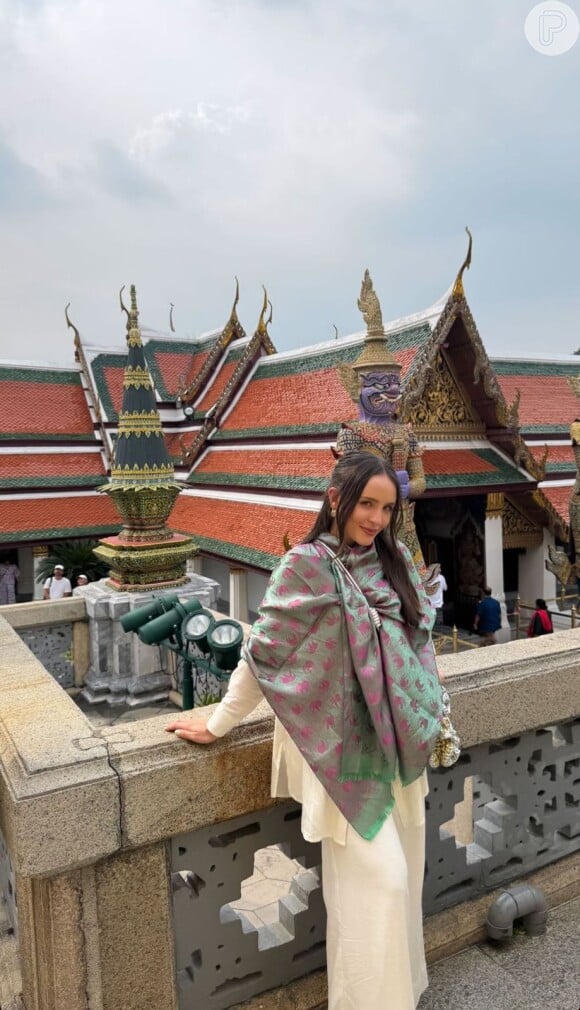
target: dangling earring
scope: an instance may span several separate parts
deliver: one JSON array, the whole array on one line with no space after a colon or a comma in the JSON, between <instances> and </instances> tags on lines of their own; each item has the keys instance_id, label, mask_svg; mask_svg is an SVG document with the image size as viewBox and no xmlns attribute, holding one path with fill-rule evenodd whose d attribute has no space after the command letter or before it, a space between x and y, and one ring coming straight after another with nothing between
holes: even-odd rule
<instances>
[{"instance_id":1,"label":"dangling earring","mask_svg":"<svg viewBox=\"0 0 580 1010\"><path fill-rule=\"evenodd\" d=\"M336 517L336 508L331 507L331 517L334 518Z\"/></svg>"}]
</instances>

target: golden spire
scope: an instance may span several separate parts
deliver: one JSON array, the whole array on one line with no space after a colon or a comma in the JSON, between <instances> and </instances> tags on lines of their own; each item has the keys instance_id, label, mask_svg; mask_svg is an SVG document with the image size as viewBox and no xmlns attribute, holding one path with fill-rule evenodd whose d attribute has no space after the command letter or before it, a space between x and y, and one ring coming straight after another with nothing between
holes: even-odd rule
<instances>
[{"instance_id":1,"label":"golden spire","mask_svg":"<svg viewBox=\"0 0 580 1010\"><path fill-rule=\"evenodd\" d=\"M401 369L401 366L389 350L383 324L381 306L373 287L373 283L367 268L361 286L361 291L357 303L367 326L367 331L363 350L351 367L358 373L386 370Z\"/></svg>"},{"instance_id":2,"label":"golden spire","mask_svg":"<svg viewBox=\"0 0 580 1010\"><path fill-rule=\"evenodd\" d=\"M267 326L271 320L272 316L271 314L267 322L265 320L265 314L269 303L266 289L263 284L264 297L263 304L258 323L256 332L267 335Z\"/></svg>"},{"instance_id":3,"label":"golden spire","mask_svg":"<svg viewBox=\"0 0 580 1010\"><path fill-rule=\"evenodd\" d=\"M78 329L71 320L69 316L68 311L71 303L69 301L65 308L65 318L67 323L67 327L73 329L74 334L74 338L75 346L80 339L80 335Z\"/></svg>"},{"instance_id":4,"label":"golden spire","mask_svg":"<svg viewBox=\"0 0 580 1010\"><path fill-rule=\"evenodd\" d=\"M235 275L236 287L234 301L231 310L229 322L232 323L238 322L237 310L237 306L239 302L239 279Z\"/></svg>"},{"instance_id":5,"label":"golden spire","mask_svg":"<svg viewBox=\"0 0 580 1010\"><path fill-rule=\"evenodd\" d=\"M465 296L463 285L463 274L465 270L470 268L472 252L472 234L467 226L465 230L469 238L468 250L464 261L458 273L452 289L452 297L459 299Z\"/></svg>"}]
</instances>

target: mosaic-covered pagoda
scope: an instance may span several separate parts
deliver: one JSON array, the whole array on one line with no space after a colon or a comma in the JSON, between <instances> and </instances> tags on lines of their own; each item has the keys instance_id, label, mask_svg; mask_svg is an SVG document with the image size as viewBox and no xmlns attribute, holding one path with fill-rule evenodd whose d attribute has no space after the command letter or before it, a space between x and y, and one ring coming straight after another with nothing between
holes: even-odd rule
<instances>
[{"instance_id":1,"label":"mosaic-covered pagoda","mask_svg":"<svg viewBox=\"0 0 580 1010\"><path fill-rule=\"evenodd\" d=\"M187 583L186 560L197 552L192 538L168 529L167 522L181 487L174 477L174 471L168 455L149 371L146 364L139 325L135 286L131 285L131 311L121 304L127 315L127 335L128 353L123 380L123 395L110 481L99 489L110 497L123 521L123 528L118 534L100 540L94 553L110 567L108 583L114 590L141 591L179 586Z\"/></svg>"}]
</instances>

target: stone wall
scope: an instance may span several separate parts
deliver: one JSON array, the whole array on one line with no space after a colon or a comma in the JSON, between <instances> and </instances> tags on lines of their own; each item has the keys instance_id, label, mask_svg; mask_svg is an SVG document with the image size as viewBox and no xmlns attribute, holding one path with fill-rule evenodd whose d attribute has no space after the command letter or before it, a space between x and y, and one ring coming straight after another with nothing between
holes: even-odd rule
<instances>
[{"instance_id":1,"label":"stone wall","mask_svg":"<svg viewBox=\"0 0 580 1010\"><path fill-rule=\"evenodd\" d=\"M0 824L16 882L25 1010L120 1010L185 1010L227 1006L249 997L247 1008L288 1006L311 1010L325 998L324 972L311 970L323 961L321 906L313 891L301 932L313 938L291 964L304 966L304 979L287 979L261 962L257 933L247 932L234 917L208 919L203 909L221 909L235 895L257 848L275 841L303 855L295 807L272 802L269 786L273 718L265 702L227 738L206 749L192 747L165 733L166 715L119 727L95 729L4 620L0 619ZM580 631L441 658L466 756L450 788L441 776L442 796L463 799L463 778L473 780L472 820L483 821L503 788L508 807L518 775L521 783L511 813L518 812L518 801L536 804L535 814L521 808L516 831L508 808L495 809L502 844L475 838L489 865L488 881L459 879L459 904L446 909L454 878L437 883L439 913L425 922L428 955L440 957L480 938L486 913L499 883L522 872L545 891L550 902L564 900L580 890L579 748L575 721L580 713ZM453 799L438 800L439 788L432 789L429 830L441 846L454 851L449 874L464 872L469 860L438 829L452 815ZM538 832L564 843L552 866L529 862L532 854L541 856ZM263 973L258 989L232 981L242 969L245 978ZM546 796L532 780L535 774L550 784ZM492 792L476 794L479 775ZM201 941L194 936L189 911L196 929L202 923ZM217 950L228 965L225 981ZM310 866L316 855L309 851L304 858ZM279 956L282 968L292 959Z\"/></svg>"}]
</instances>

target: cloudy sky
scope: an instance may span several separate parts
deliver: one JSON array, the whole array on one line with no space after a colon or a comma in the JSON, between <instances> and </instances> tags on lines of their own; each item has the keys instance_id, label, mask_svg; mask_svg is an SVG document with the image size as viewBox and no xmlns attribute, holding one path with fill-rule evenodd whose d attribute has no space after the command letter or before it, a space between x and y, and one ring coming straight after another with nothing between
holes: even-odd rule
<instances>
[{"instance_id":1,"label":"cloudy sky","mask_svg":"<svg viewBox=\"0 0 580 1010\"><path fill-rule=\"evenodd\" d=\"M62 316L66 302L84 338L92 344L119 345L125 331L117 300L121 284L137 284L142 324L164 331L172 301L177 334L196 335L224 323L228 316L237 273L241 284L240 319L249 332L258 320L263 282L273 302L272 338L279 349L302 346L361 328L356 301L364 268L369 266L387 321L433 304L452 282L466 250L465 224L474 232L474 253L465 289L485 344L491 353L572 353L580 344L580 142L579 138L580 40L566 53L552 58L534 51L523 33L532 0L490 0L477 4L453 0L183 0L0 0L0 345L2 357L71 362L73 347Z\"/></svg>"}]
</instances>

